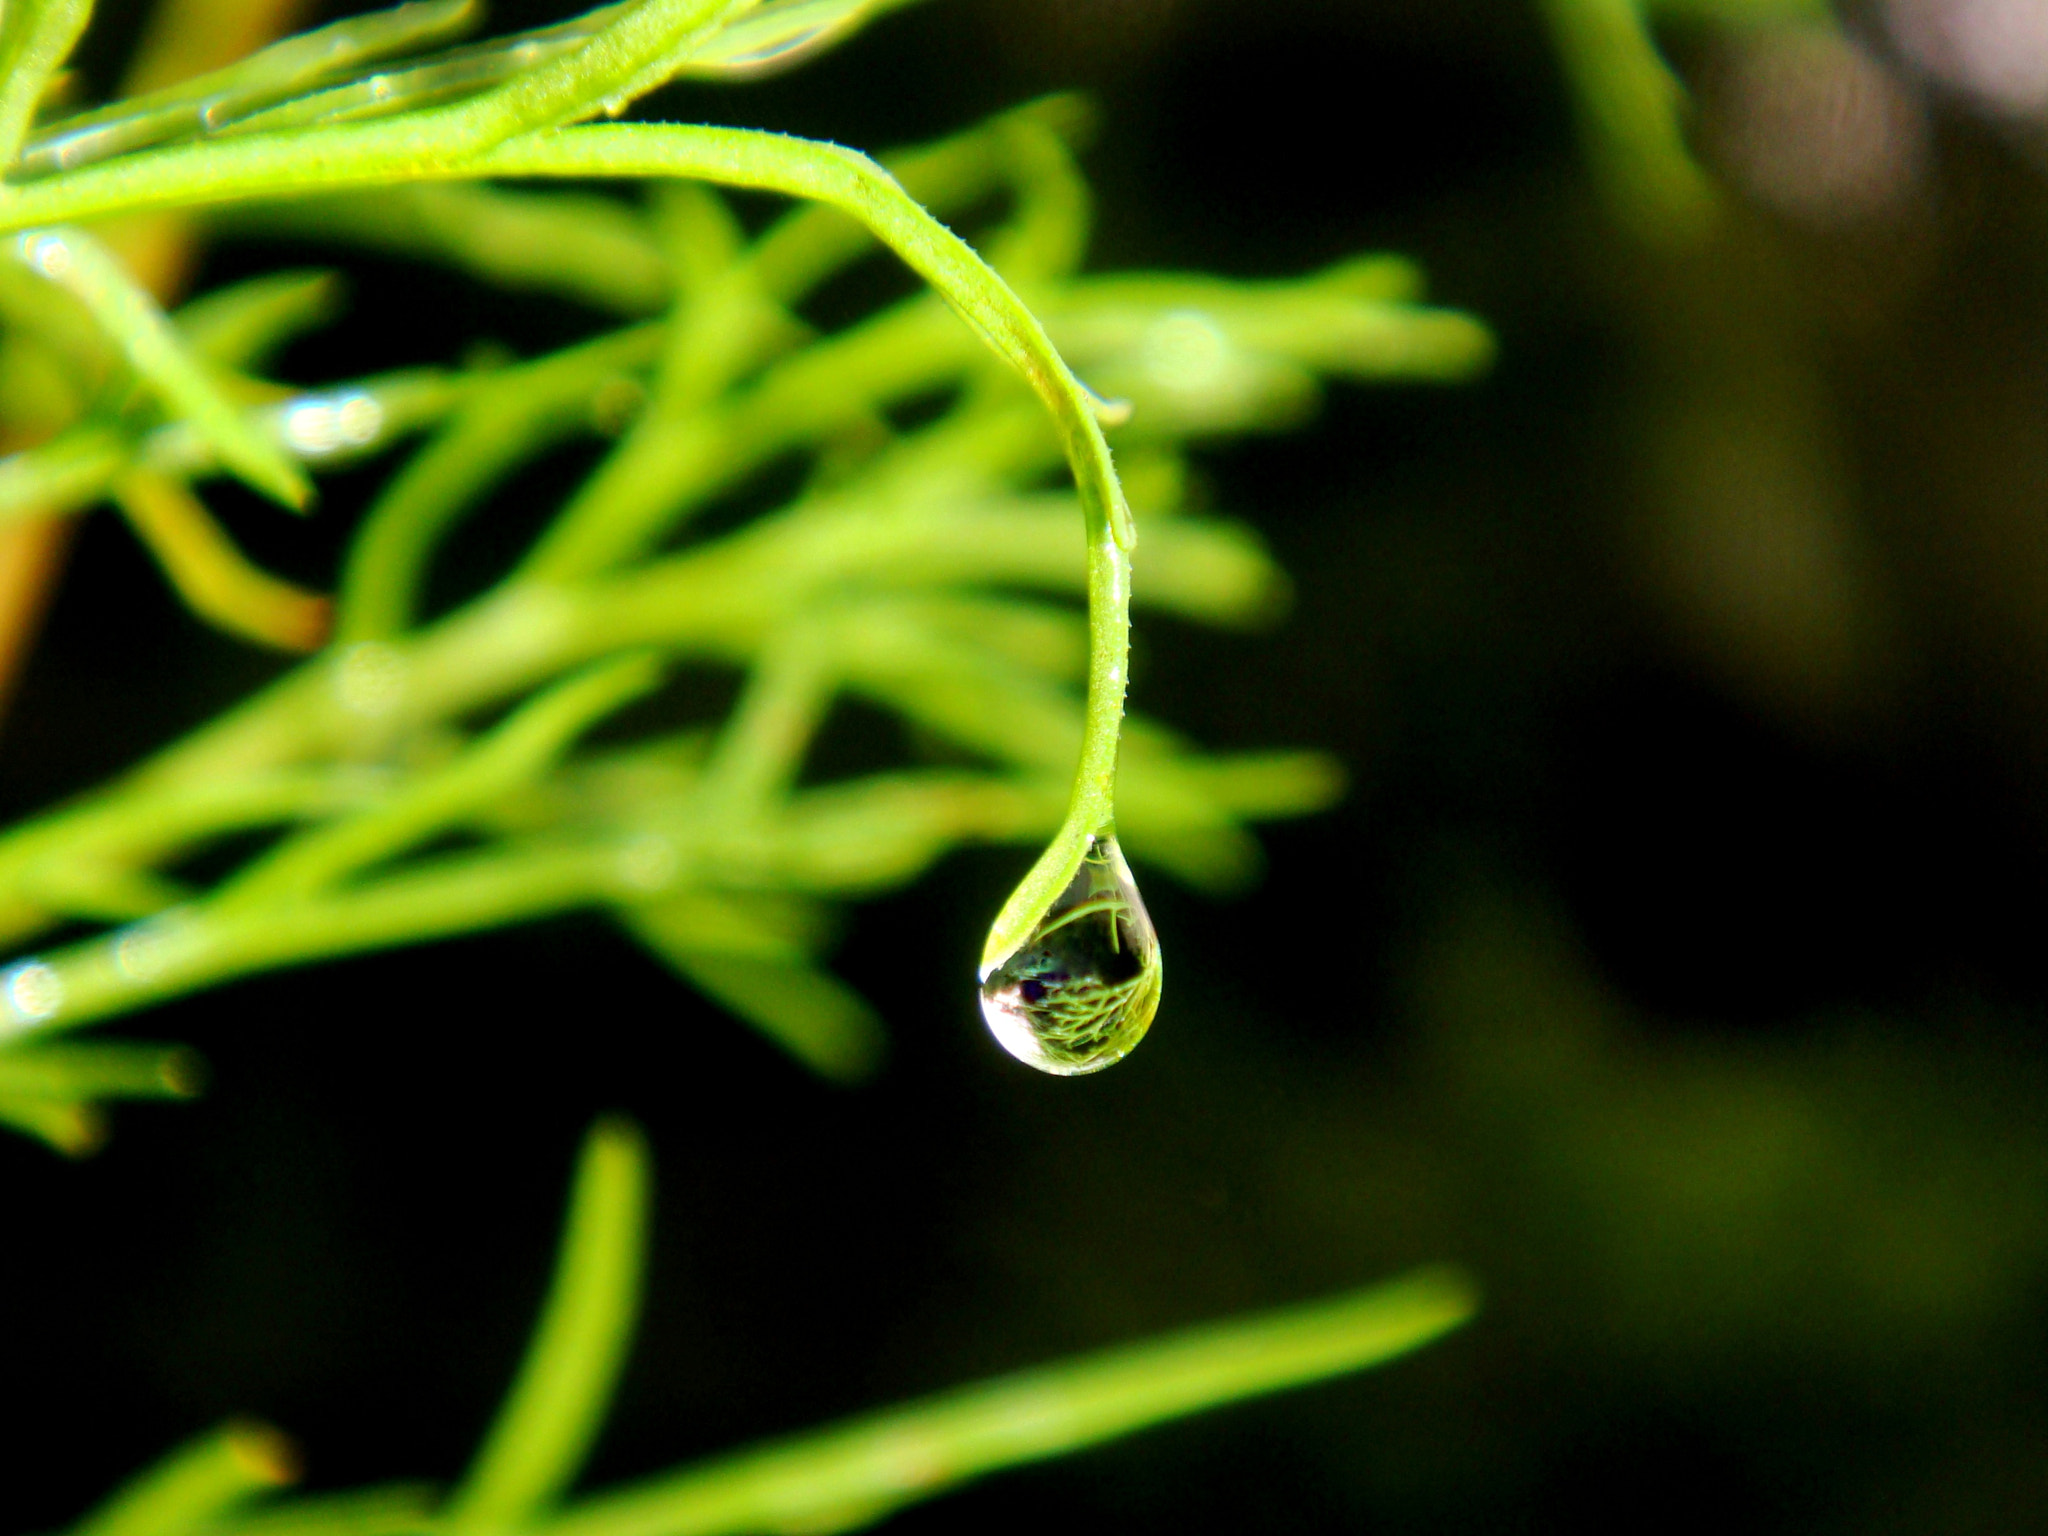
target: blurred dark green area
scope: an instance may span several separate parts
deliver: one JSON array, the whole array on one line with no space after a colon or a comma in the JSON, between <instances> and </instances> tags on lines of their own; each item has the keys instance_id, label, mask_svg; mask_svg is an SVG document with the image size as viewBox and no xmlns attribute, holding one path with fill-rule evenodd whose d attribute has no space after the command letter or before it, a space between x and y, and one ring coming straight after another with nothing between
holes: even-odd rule
<instances>
[{"instance_id":1,"label":"blurred dark green area","mask_svg":"<svg viewBox=\"0 0 2048 1536\"><path fill-rule=\"evenodd\" d=\"M2048 874L2048 205L2031 125L1992 119L1938 86L1901 83L1924 137L1889 198L1841 215L1785 195L1741 115L1760 39L1696 27L1672 37L1727 206L1703 242L1657 248L1619 228L1590 182L1539 15L1507 0L932 0L798 74L744 89L671 92L662 113L778 126L872 148L929 137L1050 88L1084 87L1102 103L1096 264L1290 275L1364 248L1415 254L1441 300L1485 315L1502 340L1495 375L1462 389L1339 390L1307 431L1209 453L1203 497L1257 525L1298 583L1288 622L1252 637L1142 623L1133 702L1215 746L1320 745L1344 758L1357 787L1335 814L1270 830L1264 883L1227 905L1147 882L1169 959L1166 1007L1146 1048L1101 1078L1040 1079L999 1054L974 1015L971 966L1021 854L957 856L912 890L851 913L839 966L890 1018L895 1055L871 1087L830 1090L679 987L601 922L581 920L237 985L134 1021L129 1032L198 1044L215 1080L196 1107L124 1110L110 1149L80 1166L0 1142L15 1526L50 1528L170 1442L235 1411L264 1415L304 1441L314 1486L452 1473L489 1417L543 1287L575 1142L595 1113L624 1108L647 1125L660 1167L652 1287L641 1341L592 1479L624 1476L1011 1366L1454 1258L1480 1274L1490 1307L1473 1329L1384 1372L1223 1413L990 1483L896 1518L895 1529L1964 1532L2027 1529L2048 1499L2048 991L2039 926ZM119 527L90 524L0 752L0 808L19 815L119 768L271 672L181 614ZM414 268L354 261L352 320L293 356L306 377L560 341L587 319ZM306 528L222 496L239 536L286 575L324 582L376 469L344 477ZM582 467L565 459L471 541L478 574L517 545ZM212 258L213 279L320 252L234 245ZM860 760L894 746L849 709L827 747Z\"/></svg>"}]
</instances>

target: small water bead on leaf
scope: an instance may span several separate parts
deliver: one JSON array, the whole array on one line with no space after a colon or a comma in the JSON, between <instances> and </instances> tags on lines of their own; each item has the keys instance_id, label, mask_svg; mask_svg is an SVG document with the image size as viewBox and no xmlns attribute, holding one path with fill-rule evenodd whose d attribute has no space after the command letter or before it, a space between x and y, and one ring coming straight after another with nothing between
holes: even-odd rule
<instances>
[{"instance_id":1,"label":"small water bead on leaf","mask_svg":"<svg viewBox=\"0 0 2048 1536\"><path fill-rule=\"evenodd\" d=\"M981 1010L994 1036L1009 1053L1029 1065L1059 1076L1096 1072L1119 1061L1137 1045L1153 1019L1161 995L1162 965L1156 934L1114 835L1093 837L1079 869L1019 949L985 972L981 987Z\"/></svg>"}]
</instances>

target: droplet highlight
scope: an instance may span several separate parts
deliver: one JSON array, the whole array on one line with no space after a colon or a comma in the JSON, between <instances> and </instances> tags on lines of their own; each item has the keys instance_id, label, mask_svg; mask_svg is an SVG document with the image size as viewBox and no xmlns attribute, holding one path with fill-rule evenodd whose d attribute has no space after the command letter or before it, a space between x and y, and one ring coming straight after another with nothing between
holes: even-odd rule
<instances>
[{"instance_id":1,"label":"droplet highlight","mask_svg":"<svg viewBox=\"0 0 2048 1536\"><path fill-rule=\"evenodd\" d=\"M45 1023L57 1014L64 1000L65 990L62 978L55 968L39 960L29 960L10 968L0 980L0 993L4 993L10 1023L19 1028Z\"/></svg>"},{"instance_id":2,"label":"droplet highlight","mask_svg":"<svg viewBox=\"0 0 2048 1536\"><path fill-rule=\"evenodd\" d=\"M346 391L336 394L308 395L285 406L279 423L285 443L304 458L321 458L374 444L384 426L385 410L376 398L362 391Z\"/></svg>"},{"instance_id":3,"label":"droplet highlight","mask_svg":"<svg viewBox=\"0 0 2048 1536\"><path fill-rule=\"evenodd\" d=\"M997 1041L1018 1060L1053 1075L1081 1075L1104 1069L1125 1057L1142 1039L1156 1012L1162 988L1162 965L1156 933L1114 835L1093 837L1077 872L1022 946L984 974L980 991L983 1015Z\"/></svg>"}]
</instances>

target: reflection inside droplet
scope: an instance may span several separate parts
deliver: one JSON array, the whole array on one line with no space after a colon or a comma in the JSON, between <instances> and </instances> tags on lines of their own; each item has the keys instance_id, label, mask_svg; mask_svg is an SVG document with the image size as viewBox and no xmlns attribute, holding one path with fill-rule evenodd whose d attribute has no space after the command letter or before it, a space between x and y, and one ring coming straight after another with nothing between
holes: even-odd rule
<instances>
[{"instance_id":1,"label":"reflection inside droplet","mask_svg":"<svg viewBox=\"0 0 2048 1536\"><path fill-rule=\"evenodd\" d=\"M1163 971L1155 931L1113 834L1094 837L1076 874L1024 944L983 976L981 1010L997 1041L1017 1059L1049 1073L1072 1076L1101 1070L1126 1056L1143 1037L1158 1007Z\"/></svg>"}]
</instances>

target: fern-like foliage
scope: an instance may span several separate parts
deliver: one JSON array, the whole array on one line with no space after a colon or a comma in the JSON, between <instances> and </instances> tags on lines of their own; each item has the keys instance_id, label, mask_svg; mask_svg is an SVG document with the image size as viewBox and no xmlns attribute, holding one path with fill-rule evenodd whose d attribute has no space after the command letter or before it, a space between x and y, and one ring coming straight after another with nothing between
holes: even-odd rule
<instances>
[{"instance_id":1,"label":"fern-like foliage","mask_svg":"<svg viewBox=\"0 0 2048 1536\"><path fill-rule=\"evenodd\" d=\"M1089 114L1072 99L1048 99L882 165L849 151L747 130L593 122L675 75L760 68L836 37L883 7L840 0L631 0L546 31L432 51L473 19L465 6L433 0L308 33L191 84L26 129L62 49L28 40L0 103L24 128L0 212L15 261L0 264L0 404L32 398L9 430L41 441L0 461L0 520L118 506L195 611L250 639L316 653L262 693L112 782L0 836L0 931L20 956L0 977L0 1118L67 1148L91 1143L97 1099L188 1084L180 1056L72 1038L80 1028L250 972L598 906L682 974L822 1073L858 1076L881 1046L873 1010L817 963L831 904L904 881L960 843L1054 841L992 938L1028 925L1069 844L1115 819L1133 857L1206 887L1241 879L1256 859L1244 822L1326 805L1338 776L1315 755L1207 756L1149 720L1121 729L1128 601L1216 624L1248 624L1274 611L1282 579L1243 526L1182 510L1189 445L1299 421L1325 379L1459 379L1485 362L1488 337L1469 317L1422 306L1410 264L1372 256L1293 281L1251 285L1176 273L1084 274L1089 199L1071 154ZM169 316L77 220L170 206L198 211L225 233L261 227L453 265L483 281L576 298L602 321L562 351L464 370L416 368L298 388L263 374L286 340L336 318L338 289L323 273L280 272L201 295ZM322 471L369 456L392 467L352 542L332 604L249 565L204 506L208 478L226 473L297 509ZM442 543L560 445L595 437L607 450L501 582L452 612L429 611L421 593ZM820 719L842 694L894 711L949 761L815 784L803 772ZM683 667L745 674L730 715L595 748L583 737ZM932 287L825 334L802 319L807 296L880 242ZM692 519L770 464L806 465L799 491L736 529L699 534ZM780 190L808 201L751 238L710 182ZM562 176L645 182L618 200L534 184ZM194 883L194 856L225 846L256 848L237 869ZM11 8L7 28L77 29L64 6ZM975 250L938 221L995 207ZM85 924L88 936L28 954L38 936ZM1101 423L1117 425L1120 482Z\"/></svg>"}]
</instances>

